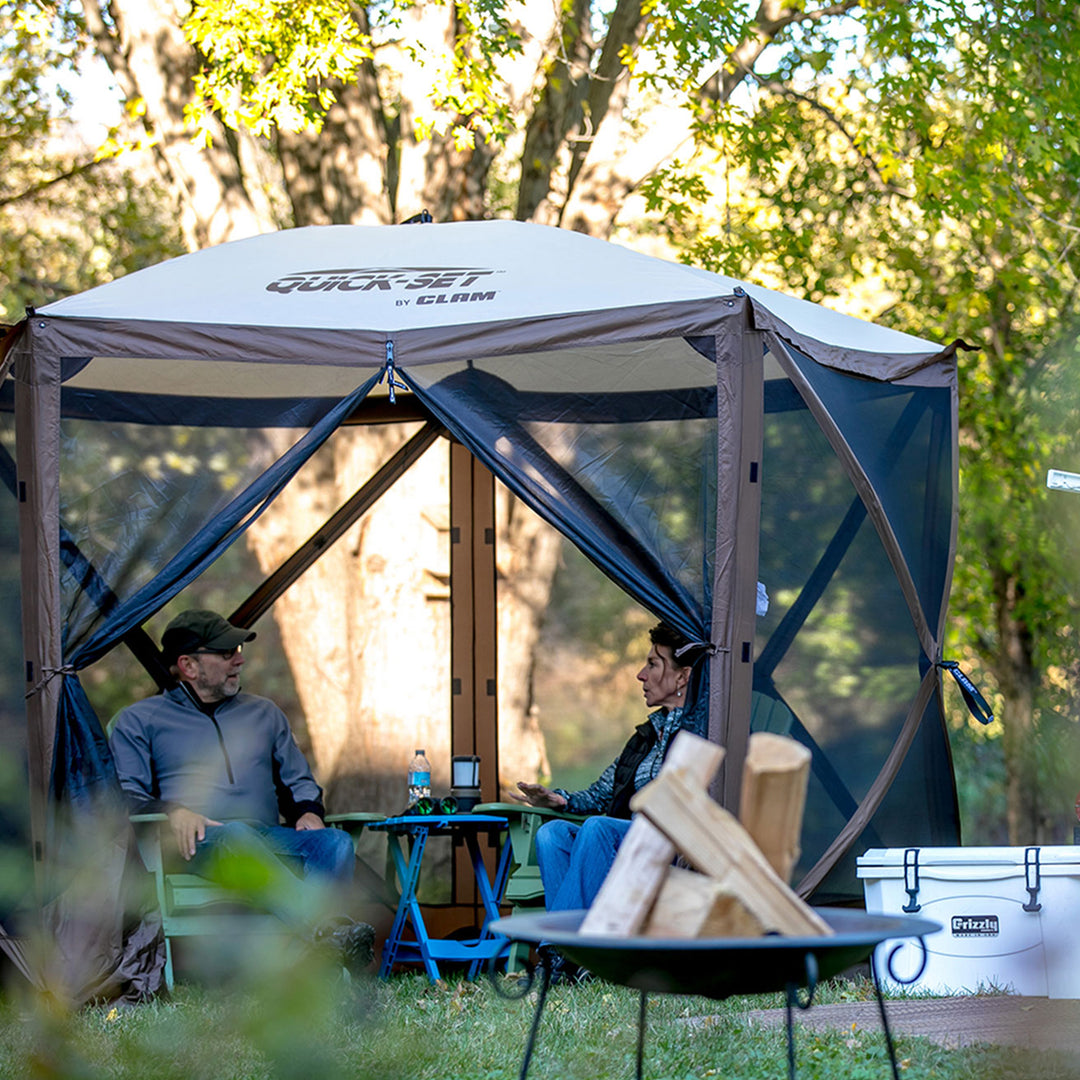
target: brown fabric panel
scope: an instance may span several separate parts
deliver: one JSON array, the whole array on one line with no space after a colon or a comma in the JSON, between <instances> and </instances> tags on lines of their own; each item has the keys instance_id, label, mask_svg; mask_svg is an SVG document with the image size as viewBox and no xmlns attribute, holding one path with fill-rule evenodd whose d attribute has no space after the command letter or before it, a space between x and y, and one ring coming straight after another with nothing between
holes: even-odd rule
<instances>
[{"instance_id":1,"label":"brown fabric panel","mask_svg":"<svg viewBox=\"0 0 1080 1080\"><path fill-rule=\"evenodd\" d=\"M920 644L927 656L934 661L940 659L939 645L926 620L914 581L888 518L874 488L858 459L832 420L831 415L805 379L782 342L770 335L770 345L782 368L796 386L822 431L840 460L865 506L878 534L905 598Z\"/></svg>"},{"instance_id":2,"label":"brown fabric panel","mask_svg":"<svg viewBox=\"0 0 1080 1080\"><path fill-rule=\"evenodd\" d=\"M1 924L0 927L0 949L11 961L20 974L25 978L38 990L44 990L44 983L35 967L31 963L21 940L11 937Z\"/></svg>"},{"instance_id":3,"label":"brown fabric panel","mask_svg":"<svg viewBox=\"0 0 1080 1080\"><path fill-rule=\"evenodd\" d=\"M59 499L60 370L58 360L39 357L32 347L32 334L22 334L14 350L16 446L19 492L19 531L23 643L24 647L32 839L36 866L40 872L45 854L46 812L60 684L56 674L62 665L60 596Z\"/></svg>"},{"instance_id":4,"label":"brown fabric panel","mask_svg":"<svg viewBox=\"0 0 1080 1080\"><path fill-rule=\"evenodd\" d=\"M760 304L743 297L728 296L540 316L536 318L433 326L429 328L388 331L364 327L333 329L317 326L277 326L175 323L144 320L70 318L39 314L33 320L42 347L52 354L69 357L118 356L271 362L288 361L299 364L331 364L370 370L384 365L386 340L394 341L396 364L405 366L522 352L569 348L581 344L602 344L641 339L712 334L728 316L748 303L752 305L754 329L773 332L825 365L875 379L926 385L951 385L956 383L955 350L965 344L956 341L939 352L895 355L867 352L820 342L792 329Z\"/></svg>"},{"instance_id":5,"label":"brown fabric panel","mask_svg":"<svg viewBox=\"0 0 1080 1080\"><path fill-rule=\"evenodd\" d=\"M69 860L61 869L65 886L58 896L47 904L42 912L49 950L42 958L43 975L49 990L71 1009L95 1002L120 1001L131 1004L147 1000L164 989L165 944L152 881L137 855L131 826L126 817L98 814L88 820L66 822L70 838L66 849Z\"/></svg>"},{"instance_id":6,"label":"brown fabric panel","mask_svg":"<svg viewBox=\"0 0 1080 1080\"><path fill-rule=\"evenodd\" d=\"M741 450L738 475L739 492L736 528L735 618L733 623L731 685L730 689L727 758L732 762L726 777L725 797L736 814L741 796L742 773L750 735L759 551L764 417L764 364L762 335L747 328L742 335L741 397Z\"/></svg>"},{"instance_id":7,"label":"brown fabric panel","mask_svg":"<svg viewBox=\"0 0 1080 1080\"><path fill-rule=\"evenodd\" d=\"M743 764L749 732L760 513L760 469L763 422L763 361L761 336L749 329L744 309L737 319L730 320L716 337L718 429L716 535L711 639L717 649L711 660L709 739L725 747L725 761L710 790L723 806L737 813ZM751 482L750 461L758 462L758 476Z\"/></svg>"},{"instance_id":8,"label":"brown fabric panel","mask_svg":"<svg viewBox=\"0 0 1080 1080\"><path fill-rule=\"evenodd\" d=\"M950 539L945 579L943 583L943 593L947 602L942 604L935 639L944 645L948 608L947 600L951 595L951 587L954 575L956 554L958 541L959 475L958 453L954 453L953 465L950 471L951 494L950 505L954 508L950 530ZM959 435L958 403L958 386L954 383L951 389L950 424L950 446L954 449L958 447Z\"/></svg>"},{"instance_id":9,"label":"brown fabric panel","mask_svg":"<svg viewBox=\"0 0 1080 1080\"><path fill-rule=\"evenodd\" d=\"M526 320L455 325L389 332L359 328L342 330L317 327L289 327L196 325L138 320L73 319L39 316L35 320L36 335L50 355L70 357L123 356L169 359L241 360L256 363L331 364L370 370L384 366L387 340L394 341L395 364L401 367L523 352L565 349L580 345L710 334L744 301L733 297L567 314Z\"/></svg>"},{"instance_id":10,"label":"brown fabric panel","mask_svg":"<svg viewBox=\"0 0 1080 1080\"><path fill-rule=\"evenodd\" d=\"M855 812L817 862L797 885L796 891L803 899L809 896L844 855L875 813L896 777L910 747L931 697L939 688L939 672L936 666L931 666L926 672L910 708L902 728L882 768Z\"/></svg>"}]
</instances>

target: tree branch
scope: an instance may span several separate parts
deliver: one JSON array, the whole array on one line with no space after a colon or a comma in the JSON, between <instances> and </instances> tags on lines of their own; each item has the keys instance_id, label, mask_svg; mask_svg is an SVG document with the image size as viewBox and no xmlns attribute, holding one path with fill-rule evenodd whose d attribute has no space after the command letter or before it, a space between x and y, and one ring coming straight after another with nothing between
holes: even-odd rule
<instances>
[{"instance_id":1,"label":"tree branch","mask_svg":"<svg viewBox=\"0 0 1080 1080\"><path fill-rule=\"evenodd\" d=\"M54 185L68 181L86 173L101 165L105 159L91 159L75 166L66 171L14 194L0 197L0 207L5 207L29 199L35 198Z\"/></svg>"},{"instance_id":2,"label":"tree branch","mask_svg":"<svg viewBox=\"0 0 1080 1080\"><path fill-rule=\"evenodd\" d=\"M750 72L760 87L780 96L797 100L820 114L842 135L859 159L870 171L878 191L884 194L893 194L906 199L914 199L914 193L906 192L885 180L873 158L862 149L855 138L835 111L814 98L775 80L764 80Z\"/></svg>"},{"instance_id":3,"label":"tree branch","mask_svg":"<svg viewBox=\"0 0 1080 1080\"><path fill-rule=\"evenodd\" d=\"M550 48L556 57L550 65L528 121L521 161L521 171L515 215L518 220L529 220L550 191L552 175L562 146L570 130L580 122L582 100L584 96L583 79L589 71L593 48L589 26L591 7L589 0L575 0L572 12L557 25Z\"/></svg>"},{"instance_id":4,"label":"tree branch","mask_svg":"<svg viewBox=\"0 0 1080 1080\"><path fill-rule=\"evenodd\" d=\"M122 45L120 29L119 16L111 10L110 0L105 0L104 7L99 0L83 0L82 7L86 26L94 42L95 48L106 62L112 74L120 83L126 96L130 99L138 97L138 89ZM105 23L105 11L117 30L116 34Z\"/></svg>"},{"instance_id":5,"label":"tree branch","mask_svg":"<svg viewBox=\"0 0 1080 1080\"><path fill-rule=\"evenodd\" d=\"M752 74L755 64L766 47L771 44L779 33L790 25L812 23L845 14L859 5L860 0L846 0L810 11L794 6L789 6L788 0L762 0L746 37L731 52L726 60L701 88L701 97L704 102L725 103L747 75Z\"/></svg>"},{"instance_id":6,"label":"tree branch","mask_svg":"<svg viewBox=\"0 0 1080 1080\"><path fill-rule=\"evenodd\" d=\"M592 141L592 134L607 115L617 80L627 72L622 60L624 49L638 42L645 23L640 0L619 0L610 22L595 73L591 76L588 96L585 104L580 137L570 146L572 155L567 194L573 190Z\"/></svg>"}]
</instances>

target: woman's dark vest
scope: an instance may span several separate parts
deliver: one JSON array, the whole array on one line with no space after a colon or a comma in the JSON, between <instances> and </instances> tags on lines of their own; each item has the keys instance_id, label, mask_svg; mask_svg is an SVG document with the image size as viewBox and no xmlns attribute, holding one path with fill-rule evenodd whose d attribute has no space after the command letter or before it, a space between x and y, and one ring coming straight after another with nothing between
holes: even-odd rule
<instances>
[{"instance_id":1,"label":"woman's dark vest","mask_svg":"<svg viewBox=\"0 0 1080 1080\"><path fill-rule=\"evenodd\" d=\"M616 762L612 796L607 815L611 817L627 819L631 817L630 800L635 793L635 775L640 764L652 749L657 739L657 732L651 721L646 721L637 727L625 746Z\"/></svg>"}]
</instances>

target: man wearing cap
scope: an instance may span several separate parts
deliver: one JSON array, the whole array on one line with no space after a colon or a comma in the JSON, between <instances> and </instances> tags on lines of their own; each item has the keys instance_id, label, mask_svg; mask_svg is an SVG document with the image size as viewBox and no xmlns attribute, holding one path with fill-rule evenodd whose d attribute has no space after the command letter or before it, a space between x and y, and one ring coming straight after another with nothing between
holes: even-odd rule
<instances>
[{"instance_id":1,"label":"man wearing cap","mask_svg":"<svg viewBox=\"0 0 1080 1080\"><path fill-rule=\"evenodd\" d=\"M305 921L336 892L345 892L354 873L354 846L345 831L325 828L322 794L280 708L267 699L242 692L239 680L244 661L242 646L257 636L252 630L234 626L216 612L189 609L171 621L162 638L162 655L177 679L176 687L122 709L112 726L111 745L120 782L134 813L162 812L167 814L179 851L193 871L218 880L229 879L229 866L239 858L253 859L262 869L260 899L287 922ZM360 969L370 960L374 934L370 926L345 921L334 936L351 969ZM299 863L302 882L280 861L282 857Z\"/></svg>"}]
</instances>

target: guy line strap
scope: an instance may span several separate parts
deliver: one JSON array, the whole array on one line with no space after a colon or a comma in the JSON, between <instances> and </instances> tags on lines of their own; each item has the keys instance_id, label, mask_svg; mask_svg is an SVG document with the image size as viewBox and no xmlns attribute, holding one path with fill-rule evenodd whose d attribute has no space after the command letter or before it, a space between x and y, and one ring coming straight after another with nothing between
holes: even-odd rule
<instances>
[{"instance_id":1,"label":"guy line strap","mask_svg":"<svg viewBox=\"0 0 1080 1080\"><path fill-rule=\"evenodd\" d=\"M24 700L28 700L32 697L42 692L51 680L58 675L76 675L76 670L73 665L68 664L57 668L42 667L43 676L33 687L24 694Z\"/></svg>"},{"instance_id":2,"label":"guy line strap","mask_svg":"<svg viewBox=\"0 0 1080 1080\"><path fill-rule=\"evenodd\" d=\"M949 672L953 677L972 716L984 725L992 722L994 718L992 710L978 689L966 674L961 671L958 662L949 660L942 660L937 662L937 666Z\"/></svg>"}]
</instances>

